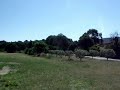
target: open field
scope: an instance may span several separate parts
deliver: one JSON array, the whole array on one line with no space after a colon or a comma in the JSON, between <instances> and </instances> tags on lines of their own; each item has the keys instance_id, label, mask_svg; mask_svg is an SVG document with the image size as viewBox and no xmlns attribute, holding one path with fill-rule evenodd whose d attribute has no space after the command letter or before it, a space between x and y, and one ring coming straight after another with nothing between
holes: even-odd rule
<instances>
[{"instance_id":1,"label":"open field","mask_svg":"<svg viewBox=\"0 0 120 90\"><path fill-rule=\"evenodd\" d=\"M27 56L27 55L15 53L15 54L0 53L0 70L5 66L9 66L12 71L5 75L1 75L0 78L0 90L119 90L120 88L120 62L108 61L104 61L88 59L84 59L83 62L75 61L68 61L64 59L58 58L55 57L50 59L37 57Z\"/></svg>"}]
</instances>

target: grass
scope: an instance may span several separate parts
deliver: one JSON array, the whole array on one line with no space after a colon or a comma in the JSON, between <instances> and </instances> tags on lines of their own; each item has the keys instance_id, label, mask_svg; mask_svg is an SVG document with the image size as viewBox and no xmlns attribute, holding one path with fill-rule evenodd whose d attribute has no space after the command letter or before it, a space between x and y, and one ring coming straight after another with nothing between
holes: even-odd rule
<instances>
[{"instance_id":1,"label":"grass","mask_svg":"<svg viewBox=\"0 0 120 90\"><path fill-rule=\"evenodd\" d=\"M75 61L68 61L64 59L58 58L55 57L50 59L48 58L46 58L34 57L22 54L15 53L15 54L0 53L0 62L4 62L5 63L0 63L0 68L5 65L9 65L10 67L15 68L19 71L15 72L12 72L6 75L2 76L0 76L0 90L119 90L120 88L120 62L107 61L103 61L88 59L84 59L83 62ZM8 62L16 62L21 64L17 64L11 65L13 64L8 64Z\"/></svg>"}]
</instances>

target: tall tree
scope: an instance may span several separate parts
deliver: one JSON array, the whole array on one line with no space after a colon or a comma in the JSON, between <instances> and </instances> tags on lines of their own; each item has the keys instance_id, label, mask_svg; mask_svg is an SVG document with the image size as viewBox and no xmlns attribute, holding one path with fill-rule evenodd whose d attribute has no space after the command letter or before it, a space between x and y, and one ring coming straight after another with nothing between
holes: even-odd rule
<instances>
[{"instance_id":1,"label":"tall tree","mask_svg":"<svg viewBox=\"0 0 120 90\"><path fill-rule=\"evenodd\" d=\"M87 33L84 33L79 39L78 44L80 48L87 50L89 50L90 47L94 45L94 43L93 39L91 39Z\"/></svg>"},{"instance_id":2,"label":"tall tree","mask_svg":"<svg viewBox=\"0 0 120 90\"><path fill-rule=\"evenodd\" d=\"M94 29L90 29L87 31L87 35L92 38L95 44L99 43L99 35L98 30Z\"/></svg>"},{"instance_id":3,"label":"tall tree","mask_svg":"<svg viewBox=\"0 0 120 90\"><path fill-rule=\"evenodd\" d=\"M120 58L120 45L119 36L118 32L114 32L116 33L111 34L111 37L112 49L115 51L116 55L115 57L118 58Z\"/></svg>"},{"instance_id":4,"label":"tall tree","mask_svg":"<svg viewBox=\"0 0 120 90\"><path fill-rule=\"evenodd\" d=\"M58 47L56 48L62 50L67 50L72 41L72 40L68 38L64 35L62 34L58 34L57 36L53 35L52 35L48 37L47 36L46 43L50 46Z\"/></svg>"}]
</instances>

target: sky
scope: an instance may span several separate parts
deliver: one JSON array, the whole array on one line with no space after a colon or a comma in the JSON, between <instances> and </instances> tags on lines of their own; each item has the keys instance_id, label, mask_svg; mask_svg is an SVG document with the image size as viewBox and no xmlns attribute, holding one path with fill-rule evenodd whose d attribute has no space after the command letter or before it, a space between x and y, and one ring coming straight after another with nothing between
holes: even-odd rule
<instances>
[{"instance_id":1,"label":"sky","mask_svg":"<svg viewBox=\"0 0 120 90\"><path fill-rule=\"evenodd\" d=\"M12 41L16 41L21 40L21 41L28 40L38 40L45 39L50 35L56 35L60 33L61 33L74 40L78 40L81 35L85 32L92 28L96 29L101 33L103 34L103 37L109 37L111 33L118 32L119 34L120 30L120 0L0 0L0 40Z\"/></svg>"}]
</instances>

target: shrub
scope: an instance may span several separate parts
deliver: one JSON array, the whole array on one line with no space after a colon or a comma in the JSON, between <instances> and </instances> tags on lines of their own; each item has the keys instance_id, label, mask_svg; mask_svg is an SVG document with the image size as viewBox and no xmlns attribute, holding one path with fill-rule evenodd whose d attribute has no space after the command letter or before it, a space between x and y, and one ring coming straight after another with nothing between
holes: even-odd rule
<instances>
[{"instance_id":1,"label":"shrub","mask_svg":"<svg viewBox=\"0 0 120 90\"><path fill-rule=\"evenodd\" d=\"M24 51L25 54L28 54L28 50L30 49L26 48Z\"/></svg>"},{"instance_id":2,"label":"shrub","mask_svg":"<svg viewBox=\"0 0 120 90\"><path fill-rule=\"evenodd\" d=\"M41 53L40 56L42 57L46 57L46 54L45 53Z\"/></svg>"},{"instance_id":3,"label":"shrub","mask_svg":"<svg viewBox=\"0 0 120 90\"><path fill-rule=\"evenodd\" d=\"M91 47L90 46L90 50L100 51L100 46L99 45L95 45Z\"/></svg>"},{"instance_id":4,"label":"shrub","mask_svg":"<svg viewBox=\"0 0 120 90\"><path fill-rule=\"evenodd\" d=\"M102 48L100 50L100 55L101 57L105 57L105 55L106 49Z\"/></svg>"},{"instance_id":5,"label":"shrub","mask_svg":"<svg viewBox=\"0 0 120 90\"><path fill-rule=\"evenodd\" d=\"M65 52L62 50L57 50L57 54L62 58L63 55L65 55Z\"/></svg>"},{"instance_id":6,"label":"shrub","mask_svg":"<svg viewBox=\"0 0 120 90\"><path fill-rule=\"evenodd\" d=\"M46 43L45 43L41 41L39 42L35 42L34 47L34 51L35 49L36 54L41 54L39 53L45 52L43 53L47 52L47 47Z\"/></svg>"},{"instance_id":7,"label":"shrub","mask_svg":"<svg viewBox=\"0 0 120 90\"><path fill-rule=\"evenodd\" d=\"M52 54L56 54L55 51L56 50L49 50L49 53Z\"/></svg>"},{"instance_id":8,"label":"shrub","mask_svg":"<svg viewBox=\"0 0 120 90\"><path fill-rule=\"evenodd\" d=\"M108 58L112 58L116 56L114 55L116 55L114 50L112 49L106 49L105 52L105 56L107 59L108 61Z\"/></svg>"},{"instance_id":9,"label":"shrub","mask_svg":"<svg viewBox=\"0 0 120 90\"><path fill-rule=\"evenodd\" d=\"M7 53L15 53L17 49L17 45L15 43L11 42L12 43L8 43L5 48L5 51L7 51Z\"/></svg>"},{"instance_id":10,"label":"shrub","mask_svg":"<svg viewBox=\"0 0 120 90\"><path fill-rule=\"evenodd\" d=\"M84 56L88 54L89 53L85 50L82 50L79 49L75 50L75 52L76 58L77 56L80 60L81 62L82 58L86 57Z\"/></svg>"},{"instance_id":11,"label":"shrub","mask_svg":"<svg viewBox=\"0 0 120 90\"><path fill-rule=\"evenodd\" d=\"M93 59L94 56L99 56L99 52L95 50L90 50L89 53L90 57L91 55Z\"/></svg>"},{"instance_id":12,"label":"shrub","mask_svg":"<svg viewBox=\"0 0 120 90\"><path fill-rule=\"evenodd\" d=\"M34 55L35 53L35 52L34 48L29 48L28 51L28 55Z\"/></svg>"},{"instance_id":13,"label":"shrub","mask_svg":"<svg viewBox=\"0 0 120 90\"><path fill-rule=\"evenodd\" d=\"M73 51L65 51L65 55L68 56L68 60L70 60L73 53Z\"/></svg>"}]
</instances>

